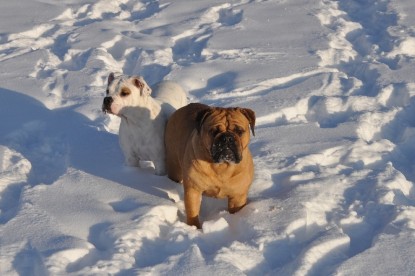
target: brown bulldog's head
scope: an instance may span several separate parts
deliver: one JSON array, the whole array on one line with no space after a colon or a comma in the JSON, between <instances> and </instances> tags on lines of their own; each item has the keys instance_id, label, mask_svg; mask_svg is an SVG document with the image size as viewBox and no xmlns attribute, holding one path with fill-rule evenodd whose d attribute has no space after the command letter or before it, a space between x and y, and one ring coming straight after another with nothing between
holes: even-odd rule
<instances>
[{"instance_id":1,"label":"brown bulldog's head","mask_svg":"<svg viewBox=\"0 0 415 276\"><path fill-rule=\"evenodd\" d=\"M228 108L210 107L199 112L196 117L196 128L200 137L204 147L208 150L213 163L234 163L238 164L243 158L242 153L247 147L250 140L250 136L249 127L251 130L253 135L255 136L254 130L255 124L255 112L250 109L244 108Z\"/></svg>"}]
</instances>

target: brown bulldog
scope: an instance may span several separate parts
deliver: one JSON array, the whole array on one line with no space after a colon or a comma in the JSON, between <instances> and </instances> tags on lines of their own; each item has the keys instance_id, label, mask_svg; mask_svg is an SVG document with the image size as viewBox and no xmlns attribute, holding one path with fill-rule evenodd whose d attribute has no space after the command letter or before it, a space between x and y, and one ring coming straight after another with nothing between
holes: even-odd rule
<instances>
[{"instance_id":1,"label":"brown bulldog","mask_svg":"<svg viewBox=\"0 0 415 276\"><path fill-rule=\"evenodd\" d=\"M230 213L235 213L246 205L248 190L253 180L254 168L252 157L248 145L250 138L249 127L254 135L255 117L254 111L243 108L227 108L211 107L201 104L193 103L177 110L168 121L165 134L166 154L166 162L168 177L174 181L184 183L184 199L188 224L200 228L199 215L202 195L219 198L228 198L228 209Z\"/></svg>"}]
</instances>

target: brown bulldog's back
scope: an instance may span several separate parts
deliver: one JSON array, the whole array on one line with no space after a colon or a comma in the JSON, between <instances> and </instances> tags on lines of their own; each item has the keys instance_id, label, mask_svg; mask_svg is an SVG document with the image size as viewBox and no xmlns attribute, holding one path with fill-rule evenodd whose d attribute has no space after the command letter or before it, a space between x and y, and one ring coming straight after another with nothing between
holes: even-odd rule
<instances>
[{"instance_id":1,"label":"brown bulldog's back","mask_svg":"<svg viewBox=\"0 0 415 276\"><path fill-rule=\"evenodd\" d=\"M185 152L187 142L190 142L190 137L193 131L196 130L196 117L199 112L205 109L209 108L209 106L198 103L192 103L179 109L169 118L165 133L166 157L167 174L169 178L177 182L181 182L183 180L182 171L182 158Z\"/></svg>"}]
</instances>

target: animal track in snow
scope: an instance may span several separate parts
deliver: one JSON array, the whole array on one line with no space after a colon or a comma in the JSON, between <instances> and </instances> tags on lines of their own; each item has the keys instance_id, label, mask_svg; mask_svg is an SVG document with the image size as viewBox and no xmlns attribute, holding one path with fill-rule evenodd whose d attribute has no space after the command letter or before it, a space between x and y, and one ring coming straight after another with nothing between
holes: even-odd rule
<instances>
[{"instance_id":1,"label":"animal track in snow","mask_svg":"<svg viewBox=\"0 0 415 276\"><path fill-rule=\"evenodd\" d=\"M28 177L31 171L32 167L31 163L20 154L3 146L0 146L0 224L4 224L16 214L19 203L21 191L28 180Z\"/></svg>"},{"instance_id":2,"label":"animal track in snow","mask_svg":"<svg viewBox=\"0 0 415 276\"><path fill-rule=\"evenodd\" d=\"M414 206L413 182L414 178L413 166L408 166L408 161L413 159L414 121L409 115L414 111L414 85L399 83L399 74L409 75L403 61L413 54L409 49L410 42L396 41L387 28L396 24L396 16L388 5L389 1L371 1L371 5L354 1L335 2L323 1L324 7L317 16L322 25L330 29L328 49L319 51L321 68L314 70L324 76L320 88L316 89L290 107L258 117L257 126L262 130L274 126L285 132L289 125L315 124L320 128L334 131L356 122L356 126L347 141L321 151L294 157L286 166L283 173L274 168L278 175L270 175L278 185L269 189L279 191L284 200L303 194L308 196L302 203L307 215L286 225L285 231L290 239L274 243L272 248L291 252L291 258L265 255L272 262L289 264L277 273L299 275L332 274L343 261L373 247L378 234L395 219L394 205ZM241 95L219 94L217 98L263 95L276 91L281 87L295 85L298 76L291 75L279 83L271 79L255 86L237 91ZM294 243L309 242L307 250L296 253ZM311 74L302 79L313 78L316 74ZM284 218L284 209L278 215ZM327 194L321 193L321 185ZM315 189L321 194L312 194ZM330 270L321 270L330 266Z\"/></svg>"},{"instance_id":3,"label":"animal track in snow","mask_svg":"<svg viewBox=\"0 0 415 276\"><path fill-rule=\"evenodd\" d=\"M111 2L100 0L88 3L73 1L60 15L23 32L1 37L0 60L17 73L11 82L6 73L2 83L13 86L13 91L1 90L3 120L0 124L5 133L0 142L5 146L0 194L0 230L7 239L0 260L0 269L23 274L169 274L192 274L301 275L332 275L343 266L356 267L356 260L377 252L386 234L391 236L380 248L387 248L404 232L408 242L413 229L415 136L414 97L415 86L408 82L413 73L413 31L398 26L401 14L394 13L392 1L304 1L300 7L296 1L245 1L210 4L206 1L195 1L190 5L184 1L169 2L116 0ZM123 167L116 136L119 122L111 117L104 117L100 109L109 71L122 71L128 74L142 74L151 84L164 78L176 80L185 84L196 101L223 106L242 106L254 109L257 115L256 134L250 144L256 168L255 181L251 187L249 204L237 214L228 214L225 200L203 200L201 217L204 222L202 231L187 226L184 219L182 187L140 169ZM29 78L34 85L20 84Z\"/></svg>"},{"instance_id":4,"label":"animal track in snow","mask_svg":"<svg viewBox=\"0 0 415 276\"><path fill-rule=\"evenodd\" d=\"M380 230L394 219L394 210L387 204L398 203L413 206L413 195L410 191L412 186L392 165L407 173L407 177L415 179L409 168L402 168L398 159L401 155L400 147L407 149L408 142L413 140L413 121L407 115L413 108L411 88L405 87L391 80L380 79L382 72L401 70L391 59L396 56L399 46L393 46L396 42L386 29L396 23L396 15L388 9L388 1L367 3L353 2L333 2L323 1L325 7L317 16L323 25L335 31L329 37L329 49L319 52L322 61L320 65L326 68L336 68L341 73L332 75L338 85L326 88L310 97L304 118L309 122L315 121L323 128L334 128L349 121L358 121L356 132L358 139L350 144L329 149L316 155L310 155L299 158L292 169L299 171L301 175L311 170L316 177L329 181L332 187L339 187L333 194L338 194L339 198L343 197L345 201L341 204L335 199L331 204L338 205L339 211L332 206L323 206L316 196L318 207L314 201L308 202L310 210L317 210L311 217L318 218L318 214L323 214L318 208L325 210L324 215L328 223L333 223L347 235L342 237L343 243L342 256L333 261L334 268L349 255L353 256L371 247L374 238ZM307 252L298 260L303 260L298 273L312 273L320 263L326 262L323 256L311 255ZM330 177L333 172L345 176L339 179ZM413 154L405 150L404 158L413 158ZM372 202L385 202L373 208ZM402 144L402 133L408 133ZM375 194L366 191L378 190ZM368 189L369 185L378 189ZM400 54L406 54L404 49ZM335 241L329 238L328 242ZM311 246L310 253L314 250ZM409 101L410 105L404 105Z\"/></svg>"},{"instance_id":5,"label":"animal track in snow","mask_svg":"<svg viewBox=\"0 0 415 276\"><path fill-rule=\"evenodd\" d=\"M209 9L201 15L200 19L196 20L195 25L192 29L189 29L180 34L173 37L174 45L172 48L173 52L173 58L176 63L180 65L185 65L191 63L203 61L203 57L202 53L206 46L207 42L212 35L213 31L224 26L232 26L237 24L242 20L243 12L240 10L236 10L232 8L231 4L226 3L221 5L213 7Z\"/></svg>"},{"instance_id":6,"label":"animal track in snow","mask_svg":"<svg viewBox=\"0 0 415 276\"><path fill-rule=\"evenodd\" d=\"M77 268L77 273L95 274L98 273L110 273L122 271L127 271L132 268L135 264L142 262L142 266L147 267L145 260L138 260L135 258L140 258L140 250L146 251L146 240L160 237L165 226L172 223L176 220L177 210L174 206L158 206L147 212L141 217L137 219L113 226L107 225L96 226L94 229L102 233L96 233L91 236L102 236L103 238L96 242L95 247L100 248L107 252L106 254L111 255L111 258L100 259L92 258L93 262L86 265L84 264L82 270L74 264L71 265ZM89 257L87 259L81 262L88 261ZM109 242L109 246L104 245Z\"/></svg>"},{"instance_id":7,"label":"animal track in snow","mask_svg":"<svg viewBox=\"0 0 415 276\"><path fill-rule=\"evenodd\" d=\"M38 121L34 121L24 125L22 128L11 133L7 136L9 144L26 153L29 160L32 160L32 169L29 175L29 182L34 184L43 183L48 184L52 182L67 169L67 158L68 150L64 140L59 137L49 137L43 134L47 126L42 122Z\"/></svg>"}]
</instances>

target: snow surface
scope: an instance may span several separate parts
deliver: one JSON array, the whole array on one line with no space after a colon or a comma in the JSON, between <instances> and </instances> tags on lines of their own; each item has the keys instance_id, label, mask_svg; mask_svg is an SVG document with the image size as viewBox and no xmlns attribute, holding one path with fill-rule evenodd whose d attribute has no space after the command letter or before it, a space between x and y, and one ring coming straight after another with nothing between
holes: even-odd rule
<instances>
[{"instance_id":1,"label":"snow surface","mask_svg":"<svg viewBox=\"0 0 415 276\"><path fill-rule=\"evenodd\" d=\"M342 0L336 1L276 0L200 1L112 0L82 1L19 0L0 3L0 199L0 275L346 275L413 275L415 270L415 3L411 0ZM255 109L257 116L256 134L250 145L256 168L255 179L249 194L250 203L237 214L229 215L225 201L205 198L202 204L203 231L185 225L181 186L146 169L131 168L124 165L117 137L119 119L101 113L106 78L111 71L143 75L150 85L165 78L177 81L188 90L192 101L221 106L241 106Z\"/></svg>"}]
</instances>

